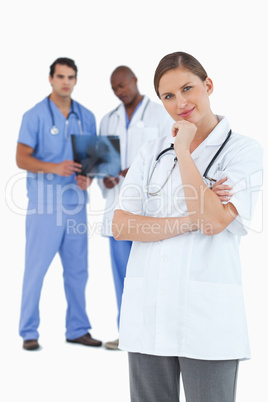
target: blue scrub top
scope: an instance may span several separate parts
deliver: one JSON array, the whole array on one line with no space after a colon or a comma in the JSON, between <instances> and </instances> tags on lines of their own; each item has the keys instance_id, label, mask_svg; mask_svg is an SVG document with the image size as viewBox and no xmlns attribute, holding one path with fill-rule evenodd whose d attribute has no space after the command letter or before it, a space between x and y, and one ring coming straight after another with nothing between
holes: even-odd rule
<instances>
[{"instance_id":1,"label":"blue scrub top","mask_svg":"<svg viewBox=\"0 0 268 402\"><path fill-rule=\"evenodd\" d=\"M128 115L126 109L125 110L126 125L126 129L128 129L131 121L134 115L141 105L143 101L143 98L138 104L135 109L131 117L131 119L128 118Z\"/></svg>"},{"instance_id":2,"label":"blue scrub top","mask_svg":"<svg viewBox=\"0 0 268 402\"><path fill-rule=\"evenodd\" d=\"M65 137L65 125L66 119L56 105L51 100L50 103L54 117L54 122L60 133L56 135L52 135L50 131L52 127L52 120L48 105L48 99L46 98L24 114L19 134L18 142L29 146L34 149L33 156L38 159L45 162L59 163L68 159L73 161L73 155L72 146L70 138L71 134L79 135L80 131L76 116L72 113L69 118L69 123L67 129L67 141ZM71 205L84 204L87 200L87 193L79 189L75 180L75 174L69 177L65 177L54 174L35 173L27 172L27 193L29 200L34 203L61 205ZM94 114L74 100L73 103L73 110L79 116L82 125L83 135L96 135L96 123Z\"/></svg>"}]
</instances>

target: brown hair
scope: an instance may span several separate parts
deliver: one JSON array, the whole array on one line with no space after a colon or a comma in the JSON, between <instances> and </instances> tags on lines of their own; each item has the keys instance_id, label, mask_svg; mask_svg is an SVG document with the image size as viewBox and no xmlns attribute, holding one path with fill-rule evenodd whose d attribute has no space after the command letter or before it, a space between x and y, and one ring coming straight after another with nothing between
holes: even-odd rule
<instances>
[{"instance_id":1,"label":"brown hair","mask_svg":"<svg viewBox=\"0 0 268 402\"><path fill-rule=\"evenodd\" d=\"M205 70L198 60L189 54L182 52L174 52L163 57L160 61L156 69L154 77L154 87L158 97L160 97L158 89L159 89L159 83L162 76L168 71L172 69L175 69L181 66L188 70L199 77L203 81L205 81L207 77L207 74Z\"/></svg>"}]
</instances>

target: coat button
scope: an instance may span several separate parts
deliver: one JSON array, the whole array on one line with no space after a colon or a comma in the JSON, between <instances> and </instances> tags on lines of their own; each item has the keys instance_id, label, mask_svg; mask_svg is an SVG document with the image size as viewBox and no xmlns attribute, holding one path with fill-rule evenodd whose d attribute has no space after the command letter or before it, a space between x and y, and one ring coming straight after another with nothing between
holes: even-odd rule
<instances>
[{"instance_id":1,"label":"coat button","mask_svg":"<svg viewBox=\"0 0 268 402\"><path fill-rule=\"evenodd\" d=\"M165 263L169 262L169 260L168 256L162 256L161 258L161 262Z\"/></svg>"}]
</instances>

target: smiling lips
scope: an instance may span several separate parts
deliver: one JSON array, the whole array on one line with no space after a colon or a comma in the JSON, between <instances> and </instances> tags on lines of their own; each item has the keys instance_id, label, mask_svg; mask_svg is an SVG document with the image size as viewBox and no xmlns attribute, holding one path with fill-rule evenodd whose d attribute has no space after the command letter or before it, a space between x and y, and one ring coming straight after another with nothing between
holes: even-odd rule
<instances>
[{"instance_id":1,"label":"smiling lips","mask_svg":"<svg viewBox=\"0 0 268 402\"><path fill-rule=\"evenodd\" d=\"M179 116L183 118L188 117L189 117L195 108L194 106L193 108L185 111L179 114Z\"/></svg>"}]
</instances>

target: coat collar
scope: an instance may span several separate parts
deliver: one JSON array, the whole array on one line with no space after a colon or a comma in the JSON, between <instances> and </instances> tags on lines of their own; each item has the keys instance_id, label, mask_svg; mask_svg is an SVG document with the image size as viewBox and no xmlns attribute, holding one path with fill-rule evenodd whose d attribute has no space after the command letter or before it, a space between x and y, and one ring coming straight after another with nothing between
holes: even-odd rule
<instances>
[{"instance_id":1,"label":"coat collar","mask_svg":"<svg viewBox=\"0 0 268 402\"><path fill-rule=\"evenodd\" d=\"M148 100L149 102L149 97L145 95L144 96L142 102L136 113L134 114L133 119L137 118L136 117L136 116L139 118L147 104ZM125 108L123 103L120 103L117 107L117 108L113 110L110 114L110 115L114 113L115 113L119 116L125 116Z\"/></svg>"}]
</instances>

